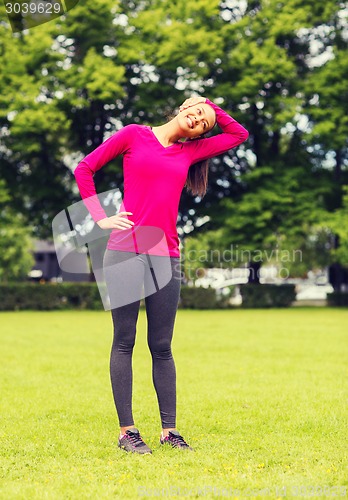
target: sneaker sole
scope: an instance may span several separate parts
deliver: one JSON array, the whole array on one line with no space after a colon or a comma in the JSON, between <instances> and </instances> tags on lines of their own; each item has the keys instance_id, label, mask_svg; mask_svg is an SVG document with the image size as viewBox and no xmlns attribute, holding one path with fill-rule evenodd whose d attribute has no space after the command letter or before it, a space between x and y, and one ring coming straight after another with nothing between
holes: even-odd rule
<instances>
[{"instance_id":1,"label":"sneaker sole","mask_svg":"<svg viewBox=\"0 0 348 500\"><path fill-rule=\"evenodd\" d=\"M119 444L117 446L121 449L129 453L135 453L139 455L153 454L152 453L152 451L140 452L135 451L137 450L128 450L123 446Z\"/></svg>"},{"instance_id":2,"label":"sneaker sole","mask_svg":"<svg viewBox=\"0 0 348 500\"><path fill-rule=\"evenodd\" d=\"M162 446L166 445L170 445L171 448L183 450L195 451L195 449L191 448L173 446L170 442L164 442L160 441L160 443Z\"/></svg>"}]
</instances>

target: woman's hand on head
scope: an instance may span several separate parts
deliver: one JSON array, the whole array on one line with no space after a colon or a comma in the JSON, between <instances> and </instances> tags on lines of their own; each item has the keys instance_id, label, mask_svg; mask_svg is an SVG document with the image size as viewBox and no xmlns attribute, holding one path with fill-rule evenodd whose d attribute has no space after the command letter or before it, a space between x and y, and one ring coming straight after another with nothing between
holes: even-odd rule
<instances>
[{"instance_id":1,"label":"woman's hand on head","mask_svg":"<svg viewBox=\"0 0 348 500\"><path fill-rule=\"evenodd\" d=\"M134 224L134 222L123 217L123 215L134 215L130 212L120 212L117 214L97 221L97 223L101 229L130 229Z\"/></svg>"},{"instance_id":2,"label":"woman's hand on head","mask_svg":"<svg viewBox=\"0 0 348 500\"><path fill-rule=\"evenodd\" d=\"M185 100L183 104L179 107L179 111L181 111L191 106L193 106L200 103L205 103L207 98L199 96L195 96Z\"/></svg>"}]
</instances>

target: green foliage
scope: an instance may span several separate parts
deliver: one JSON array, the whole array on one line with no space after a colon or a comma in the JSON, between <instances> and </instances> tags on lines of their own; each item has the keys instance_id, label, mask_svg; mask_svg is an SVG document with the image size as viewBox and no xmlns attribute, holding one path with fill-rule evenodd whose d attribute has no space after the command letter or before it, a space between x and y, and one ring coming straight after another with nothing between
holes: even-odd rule
<instances>
[{"instance_id":1,"label":"green foliage","mask_svg":"<svg viewBox=\"0 0 348 500\"><path fill-rule=\"evenodd\" d=\"M195 255L204 254L209 256L220 255L220 260L209 259L217 266L228 267L247 264L252 261L275 265L279 267L286 267L291 276L303 276L308 268L317 268L329 264L329 255L327 247L327 235L317 224L323 215L319 208L324 195L330 188L330 181L318 181L310 171L306 171L300 166L274 164L271 166L261 166L252 170L243 176L248 188L244 194L235 198L224 198L220 203L221 210L207 226L217 225L221 228L198 235L196 243L189 239L184 250L193 248ZM203 260L198 264L202 267L213 267ZM230 248L233 259L224 258Z\"/></svg>"},{"instance_id":2,"label":"green foliage","mask_svg":"<svg viewBox=\"0 0 348 500\"><path fill-rule=\"evenodd\" d=\"M24 219L21 215L17 214L12 217L10 222L6 224L1 224L0 231L0 282L5 283L12 280L26 280L29 272L33 267L35 260L32 253L34 249L34 245L31 236L31 230L26 227Z\"/></svg>"},{"instance_id":3,"label":"green foliage","mask_svg":"<svg viewBox=\"0 0 348 500\"><path fill-rule=\"evenodd\" d=\"M97 310L103 308L99 293L98 286L94 283L40 283L33 283L29 282L23 283L17 283L12 282L5 284L0 284L0 310L39 310L43 311L54 310L77 309L93 309Z\"/></svg>"},{"instance_id":4,"label":"green foliage","mask_svg":"<svg viewBox=\"0 0 348 500\"><path fill-rule=\"evenodd\" d=\"M34 263L32 252L34 244L31 236L32 232L31 228L26 226L25 220L22 214L16 213L11 206L11 197L5 185L4 180L0 179L0 282L5 283L11 280L22 280L26 278Z\"/></svg>"},{"instance_id":5,"label":"green foliage","mask_svg":"<svg viewBox=\"0 0 348 500\"><path fill-rule=\"evenodd\" d=\"M186 280L187 279L193 281L199 277L202 269L214 267L224 267L223 250L224 250L223 246L217 247L216 243L221 241L222 229L219 229L215 231L207 231L200 233L194 237L188 235L185 239L184 250L183 248L181 259Z\"/></svg>"},{"instance_id":6,"label":"green foliage","mask_svg":"<svg viewBox=\"0 0 348 500\"><path fill-rule=\"evenodd\" d=\"M180 306L184 308L203 309L210 309L216 307L216 293L214 289L210 288L193 287L187 286L183 286L181 290L180 299Z\"/></svg>"},{"instance_id":7,"label":"green foliage","mask_svg":"<svg viewBox=\"0 0 348 500\"><path fill-rule=\"evenodd\" d=\"M240 292L242 296L242 308L255 308L288 307L294 302L296 298L295 285L291 284L276 285L268 284L259 285L253 284L240 285Z\"/></svg>"},{"instance_id":8,"label":"green foliage","mask_svg":"<svg viewBox=\"0 0 348 500\"><path fill-rule=\"evenodd\" d=\"M312 130L309 132L308 137L311 142L322 144L327 149L332 149L335 151L347 148L348 142L348 89L347 85L348 73L348 51L335 49L334 58L330 60L324 65L315 69L309 77L305 87L308 93L310 99L306 110L313 124Z\"/></svg>"},{"instance_id":9,"label":"green foliage","mask_svg":"<svg viewBox=\"0 0 348 500\"><path fill-rule=\"evenodd\" d=\"M65 98L73 107L83 108L90 105L90 103L100 101L103 105L108 104L114 104L117 99L125 97L125 92L122 84L124 81L124 75L125 71L123 66L117 65L109 58L104 57L96 52L95 47L90 47L85 56L82 64L77 63L71 66L62 77L76 91Z\"/></svg>"},{"instance_id":10,"label":"green foliage","mask_svg":"<svg viewBox=\"0 0 348 500\"><path fill-rule=\"evenodd\" d=\"M332 239L334 235L337 235L339 239L339 244L337 248L331 248L331 259L342 264L344 266L348 266L348 233L347 229L348 215L348 185L343 187L343 193L342 206L334 211L323 214L320 224L320 230L328 232Z\"/></svg>"},{"instance_id":11,"label":"green foliage","mask_svg":"<svg viewBox=\"0 0 348 500\"><path fill-rule=\"evenodd\" d=\"M348 307L348 292L340 292L336 292L328 293L327 296L327 302L329 306L338 307L336 306L343 307Z\"/></svg>"},{"instance_id":12,"label":"green foliage","mask_svg":"<svg viewBox=\"0 0 348 500\"><path fill-rule=\"evenodd\" d=\"M29 282L19 283L11 281L7 283L0 283L0 310L39 310L43 311L54 310L80 309L99 310L103 309L99 291L96 283L81 282L77 283L66 282L60 283L37 283ZM209 288L193 287L182 285L179 306L181 308L204 309L213 309L229 307L228 301L233 290L227 295L217 295L215 289ZM144 308L144 300L142 300L140 306Z\"/></svg>"}]
</instances>

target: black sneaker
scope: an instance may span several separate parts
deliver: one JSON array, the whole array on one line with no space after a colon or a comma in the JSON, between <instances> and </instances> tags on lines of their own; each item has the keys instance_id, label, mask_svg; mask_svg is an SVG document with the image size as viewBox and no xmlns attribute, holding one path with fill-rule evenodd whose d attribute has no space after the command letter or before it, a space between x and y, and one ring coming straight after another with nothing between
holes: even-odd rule
<instances>
[{"instance_id":1,"label":"black sneaker","mask_svg":"<svg viewBox=\"0 0 348 500\"><path fill-rule=\"evenodd\" d=\"M160 438L160 442L163 446L163 444L167 443L171 444L172 447L183 449L188 449L192 451L196 451L191 447L190 447L184 439L177 430L172 430L174 431L169 431L169 432L168 436L163 437L163 433L162 432Z\"/></svg>"},{"instance_id":2,"label":"black sneaker","mask_svg":"<svg viewBox=\"0 0 348 500\"><path fill-rule=\"evenodd\" d=\"M141 437L139 431L136 427L132 427L134 428L127 429L125 433L122 438L118 437L118 447L123 449L128 452L133 452L141 454L151 454L152 450L147 446Z\"/></svg>"}]
</instances>

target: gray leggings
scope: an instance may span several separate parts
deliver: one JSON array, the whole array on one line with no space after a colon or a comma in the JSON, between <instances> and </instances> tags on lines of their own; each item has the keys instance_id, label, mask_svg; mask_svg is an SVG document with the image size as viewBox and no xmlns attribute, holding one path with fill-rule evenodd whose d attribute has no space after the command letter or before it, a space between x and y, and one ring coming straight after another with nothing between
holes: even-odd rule
<instances>
[{"instance_id":1,"label":"gray leggings","mask_svg":"<svg viewBox=\"0 0 348 500\"><path fill-rule=\"evenodd\" d=\"M114 333L110 359L110 373L112 389L120 427L134 425L132 410L132 356L136 333L136 325L138 317L142 287L144 286L147 321L147 339L152 358L152 377L158 400L162 428L176 427L176 371L171 349L171 343L180 293L181 280L180 257L157 257L134 253L106 249L103 262L104 276L110 298ZM167 279L162 279L165 274Z\"/></svg>"}]
</instances>

